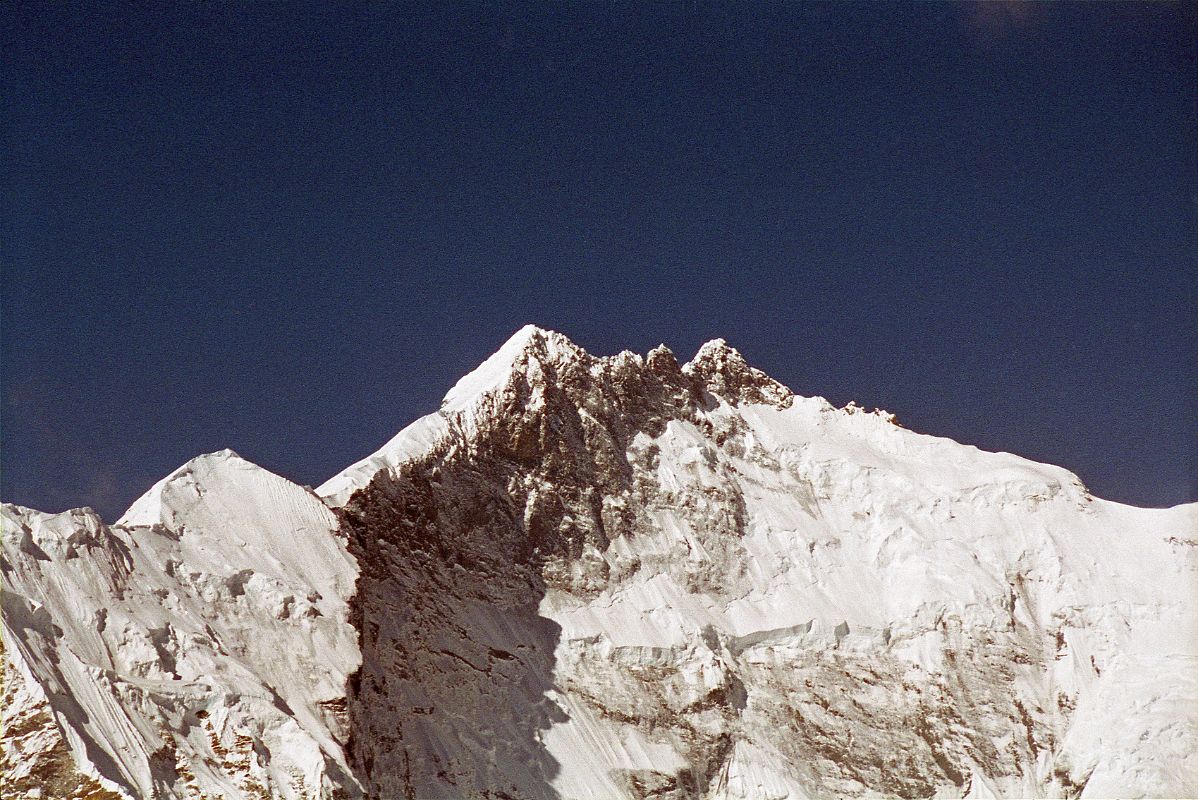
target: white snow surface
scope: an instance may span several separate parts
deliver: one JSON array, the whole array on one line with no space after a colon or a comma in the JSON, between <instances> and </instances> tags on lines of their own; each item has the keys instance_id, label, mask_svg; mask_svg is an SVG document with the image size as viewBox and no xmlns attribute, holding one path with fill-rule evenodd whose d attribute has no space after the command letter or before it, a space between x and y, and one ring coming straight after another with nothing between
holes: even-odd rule
<instances>
[{"instance_id":1,"label":"white snow surface","mask_svg":"<svg viewBox=\"0 0 1198 800\"><path fill-rule=\"evenodd\" d=\"M336 518L313 494L226 451L196 458L156 485L116 525L106 526L90 508L50 515L13 505L3 506L3 624L7 655L19 672L30 675L48 698L52 713L82 770L99 778L110 789L132 797L251 796L256 789L279 798L310 798L343 783L347 773L332 705L344 696L346 677L359 663L355 632L345 619L357 569L334 533Z\"/></svg>"},{"instance_id":2,"label":"white snow surface","mask_svg":"<svg viewBox=\"0 0 1198 800\"><path fill-rule=\"evenodd\" d=\"M748 403L712 383L707 405L692 419L670 419L657 434L638 433L627 446L639 493L600 497L605 515L636 508L636 528L562 568L568 577L550 582L537 612L559 628L547 698L560 712L537 737L553 769L535 784L522 772L509 785L517 797L624 798L699 796L713 798L811 798L829 796L1046 797L1198 797L1198 504L1142 510L1094 498L1067 470L904 430L890 415L798 396ZM48 707L79 768L115 793L134 798L358 797L362 791L347 750L346 681L363 659L348 608L359 570L333 514L382 471L398 476L402 465L486 429L517 383L533 387L524 407L535 411L562 365L585 363L595 380L622 369L646 369L646 359L630 354L595 360L560 335L527 326L447 393L441 409L412 423L381 449L310 492L225 451L197 458L157 483L111 526L87 508L51 515L9 504L3 507L3 623L8 672ZM709 363L738 365L739 354L717 339L681 371L695 376ZM447 736L413 745L415 760L453 763L456 744ZM427 674L429 695L453 696L449 679ZM497 636L491 623L465 635Z\"/></svg>"}]
</instances>

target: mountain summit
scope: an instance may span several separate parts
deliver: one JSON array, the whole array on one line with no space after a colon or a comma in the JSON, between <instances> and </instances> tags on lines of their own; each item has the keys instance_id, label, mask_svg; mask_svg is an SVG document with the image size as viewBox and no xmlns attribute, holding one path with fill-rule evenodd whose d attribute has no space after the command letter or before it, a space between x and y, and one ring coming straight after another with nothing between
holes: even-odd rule
<instances>
[{"instance_id":1,"label":"mountain summit","mask_svg":"<svg viewBox=\"0 0 1198 800\"><path fill-rule=\"evenodd\" d=\"M7 798L693 798L1198 796L1198 504L1163 510L1136 509L1094 498L1069 471L904 430L887 414L795 395L717 338L682 366L668 348L596 358L555 332L527 326L447 393L441 407L311 493L226 451L197 458L158 483L111 526L87 509L51 515L12 505L3 506L4 752L0 768Z\"/></svg>"}]
</instances>

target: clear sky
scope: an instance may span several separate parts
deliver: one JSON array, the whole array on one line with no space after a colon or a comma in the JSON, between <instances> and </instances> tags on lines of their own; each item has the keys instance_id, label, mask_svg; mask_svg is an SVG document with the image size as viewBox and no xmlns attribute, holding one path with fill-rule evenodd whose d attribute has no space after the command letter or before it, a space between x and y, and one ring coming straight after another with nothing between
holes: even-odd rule
<instances>
[{"instance_id":1,"label":"clear sky","mask_svg":"<svg viewBox=\"0 0 1198 800\"><path fill-rule=\"evenodd\" d=\"M910 428L1071 468L1100 496L1148 506L1198 500L1198 45L1198 3L883 4L744 2L445 3L424 11L393 4L24 3L2 4L3 158L0 487L3 499L50 510L90 504L111 520L153 482L194 455L226 447L299 482L316 485L437 405L445 390L527 321L561 331L598 355L668 344L685 361L704 340L724 336L751 361L800 393L890 409Z\"/></svg>"}]
</instances>

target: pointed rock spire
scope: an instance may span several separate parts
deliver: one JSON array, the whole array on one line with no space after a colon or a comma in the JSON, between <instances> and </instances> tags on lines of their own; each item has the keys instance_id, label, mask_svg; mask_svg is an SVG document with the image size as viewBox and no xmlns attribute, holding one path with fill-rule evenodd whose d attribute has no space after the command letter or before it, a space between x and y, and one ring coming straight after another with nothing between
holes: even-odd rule
<instances>
[{"instance_id":1,"label":"pointed rock spire","mask_svg":"<svg viewBox=\"0 0 1198 800\"><path fill-rule=\"evenodd\" d=\"M584 355L584 351L562 334L529 324L518 330L497 351L474 370L459 380L444 397L441 410L444 414L459 411L469 406L478 398L489 391L503 387L514 372L525 367L530 359L569 357Z\"/></svg>"},{"instance_id":2,"label":"pointed rock spire","mask_svg":"<svg viewBox=\"0 0 1198 800\"><path fill-rule=\"evenodd\" d=\"M750 366L738 350L732 347L721 337L703 344L692 360L682 368L684 372L702 381L709 392L734 404L745 403L765 403L787 408L793 401L793 392L764 373Z\"/></svg>"}]
</instances>

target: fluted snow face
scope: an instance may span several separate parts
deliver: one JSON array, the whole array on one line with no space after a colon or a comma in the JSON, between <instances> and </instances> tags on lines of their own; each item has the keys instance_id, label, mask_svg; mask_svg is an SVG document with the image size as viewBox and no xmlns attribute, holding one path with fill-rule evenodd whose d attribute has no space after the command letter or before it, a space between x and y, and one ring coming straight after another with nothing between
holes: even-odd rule
<instances>
[{"instance_id":1,"label":"fluted snow face","mask_svg":"<svg viewBox=\"0 0 1198 800\"><path fill-rule=\"evenodd\" d=\"M347 600L352 592L357 569L335 534L336 518L314 495L225 451L196 459L162 481L134 505L119 525L107 526L90 509L53 515L7 505L3 509L4 633L8 656L17 674L32 677L28 691L48 697L48 709L84 773L100 780L110 790L134 797L257 796L296 798L327 796L347 781L339 718L346 677L359 665L355 631L347 622Z\"/></svg>"},{"instance_id":2,"label":"fluted snow face","mask_svg":"<svg viewBox=\"0 0 1198 800\"><path fill-rule=\"evenodd\" d=\"M323 500L226 452L206 457L163 479L112 528L85 512L54 516L6 506L4 585L7 654L27 677L18 707L31 720L28 747L73 756L81 777L137 797L246 796L250 786L269 797L788 798L839 796L1198 796L1198 505L1144 511L1095 499L1065 470L905 431L890 416L794 395L716 339L682 367L667 349L595 359L562 336L529 326L451 390L441 408L316 490ZM44 724L47 705L66 743Z\"/></svg>"},{"instance_id":3,"label":"fluted snow face","mask_svg":"<svg viewBox=\"0 0 1198 800\"><path fill-rule=\"evenodd\" d=\"M602 754L622 751L623 769L643 787L693 787L719 797L821 797L881 793L910 797L941 793L1003 796L1120 795L1132 790L1167 797L1197 791L1195 558L1177 534L1195 528L1194 508L1149 513L1092 499L1062 472L976 452L951 461L949 447L897 429L877 417L805 419L802 409L721 407L705 414L715 435L690 422L671 422L659 437L638 436L631 451L653 457L633 534L616 540L602 555L609 577L593 597L567 587L549 589L540 610L563 627L557 650L555 696L571 713L547 732L546 741L563 766L553 783L566 797L611 797L617 787Z\"/></svg>"}]
</instances>

